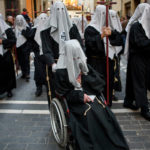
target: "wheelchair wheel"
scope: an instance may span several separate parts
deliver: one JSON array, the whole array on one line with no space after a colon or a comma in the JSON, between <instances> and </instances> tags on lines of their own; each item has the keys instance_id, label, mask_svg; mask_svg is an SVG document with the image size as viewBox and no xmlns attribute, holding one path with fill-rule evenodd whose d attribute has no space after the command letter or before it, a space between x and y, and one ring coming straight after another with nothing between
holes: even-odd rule
<instances>
[{"instance_id":1,"label":"wheelchair wheel","mask_svg":"<svg viewBox=\"0 0 150 150\"><path fill-rule=\"evenodd\" d=\"M60 102L58 99L54 98L51 103L50 105L50 109L51 123L53 134L56 141L61 147L65 147L67 144L67 125L65 116L64 111Z\"/></svg>"},{"instance_id":2,"label":"wheelchair wheel","mask_svg":"<svg viewBox=\"0 0 150 150\"><path fill-rule=\"evenodd\" d=\"M71 144L69 144L68 146L67 144L66 150L73 150L73 148Z\"/></svg>"}]
</instances>

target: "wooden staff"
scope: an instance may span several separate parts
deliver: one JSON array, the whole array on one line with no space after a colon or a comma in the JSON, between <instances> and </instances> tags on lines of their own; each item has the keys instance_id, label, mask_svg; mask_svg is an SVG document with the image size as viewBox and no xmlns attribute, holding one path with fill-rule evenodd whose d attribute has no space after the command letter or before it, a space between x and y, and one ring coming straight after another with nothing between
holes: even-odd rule
<instances>
[{"instance_id":1,"label":"wooden staff","mask_svg":"<svg viewBox=\"0 0 150 150\"><path fill-rule=\"evenodd\" d=\"M82 11L80 12L76 12L76 14L82 14L82 33L84 33L84 18L85 14L88 14L93 15L89 12L84 12L84 5L82 3Z\"/></svg>"},{"instance_id":2,"label":"wooden staff","mask_svg":"<svg viewBox=\"0 0 150 150\"><path fill-rule=\"evenodd\" d=\"M13 58L15 66L16 75L18 76L19 65L18 60L16 48L16 46L15 46L12 48Z\"/></svg>"},{"instance_id":3,"label":"wooden staff","mask_svg":"<svg viewBox=\"0 0 150 150\"><path fill-rule=\"evenodd\" d=\"M51 104L52 99L51 92L50 81L48 68L49 68L47 64L46 67L46 78L47 82L48 94L48 98L50 99L48 99Z\"/></svg>"}]
</instances>

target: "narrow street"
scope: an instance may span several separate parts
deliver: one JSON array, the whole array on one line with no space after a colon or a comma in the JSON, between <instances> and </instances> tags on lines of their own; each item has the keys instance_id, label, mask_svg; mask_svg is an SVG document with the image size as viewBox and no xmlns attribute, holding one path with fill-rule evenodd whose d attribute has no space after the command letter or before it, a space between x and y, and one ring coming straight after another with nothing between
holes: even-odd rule
<instances>
[{"instance_id":1,"label":"narrow street","mask_svg":"<svg viewBox=\"0 0 150 150\"><path fill-rule=\"evenodd\" d=\"M35 97L35 93L36 87L33 78L34 72L34 68L32 65L31 70L31 78L29 83L25 82L24 80L20 78L21 74L17 78L17 89L13 91L14 95L11 99L7 99L6 95L2 95L0 99L0 150L61 150L57 144L56 144L52 134L50 123L50 117L48 109L46 93L45 87L43 87L43 93L41 97ZM116 114L117 118L130 146L131 150L150 150L150 122L146 121L141 117L139 112L133 112L129 110L122 107L124 95L125 76L126 72L125 60L123 59L121 63L121 73L123 89L123 92L119 93L116 93L116 95L119 99L119 101L113 103L112 111Z\"/></svg>"}]
</instances>

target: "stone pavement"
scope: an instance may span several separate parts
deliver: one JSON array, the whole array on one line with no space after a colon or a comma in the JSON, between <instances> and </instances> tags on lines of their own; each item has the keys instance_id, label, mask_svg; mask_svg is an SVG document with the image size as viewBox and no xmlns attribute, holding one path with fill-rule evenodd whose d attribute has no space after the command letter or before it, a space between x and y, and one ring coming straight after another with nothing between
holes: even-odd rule
<instances>
[{"instance_id":1,"label":"stone pavement","mask_svg":"<svg viewBox=\"0 0 150 150\"><path fill-rule=\"evenodd\" d=\"M52 134L50 122L50 117L48 109L46 95L46 91L43 87L43 93L41 97L35 97L34 93L36 89L34 84L33 77L33 72L34 68L32 66L31 71L31 79L29 83L26 82L18 76L17 83L18 87L14 92L14 97L10 99L7 98L6 95L1 96L0 101L0 150L64 150L56 144ZM150 150L150 122L146 121L141 117L139 112L132 112L122 107L123 100L124 94L124 86L122 93L116 93L120 100L120 101L113 103L112 109L116 116L128 142L130 146L131 150ZM123 86L125 82L125 75L126 69L125 62L123 59L121 66L121 71Z\"/></svg>"}]
</instances>

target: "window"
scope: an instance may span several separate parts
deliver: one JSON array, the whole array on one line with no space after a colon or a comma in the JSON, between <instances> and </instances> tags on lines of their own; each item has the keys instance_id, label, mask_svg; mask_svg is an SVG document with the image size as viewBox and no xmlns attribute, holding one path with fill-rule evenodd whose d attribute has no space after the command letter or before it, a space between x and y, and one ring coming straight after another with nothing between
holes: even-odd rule
<instances>
[{"instance_id":1,"label":"window","mask_svg":"<svg viewBox=\"0 0 150 150\"><path fill-rule=\"evenodd\" d=\"M10 15L13 16L17 16L15 15L19 14L19 0L5 0L5 4L6 16Z\"/></svg>"}]
</instances>

